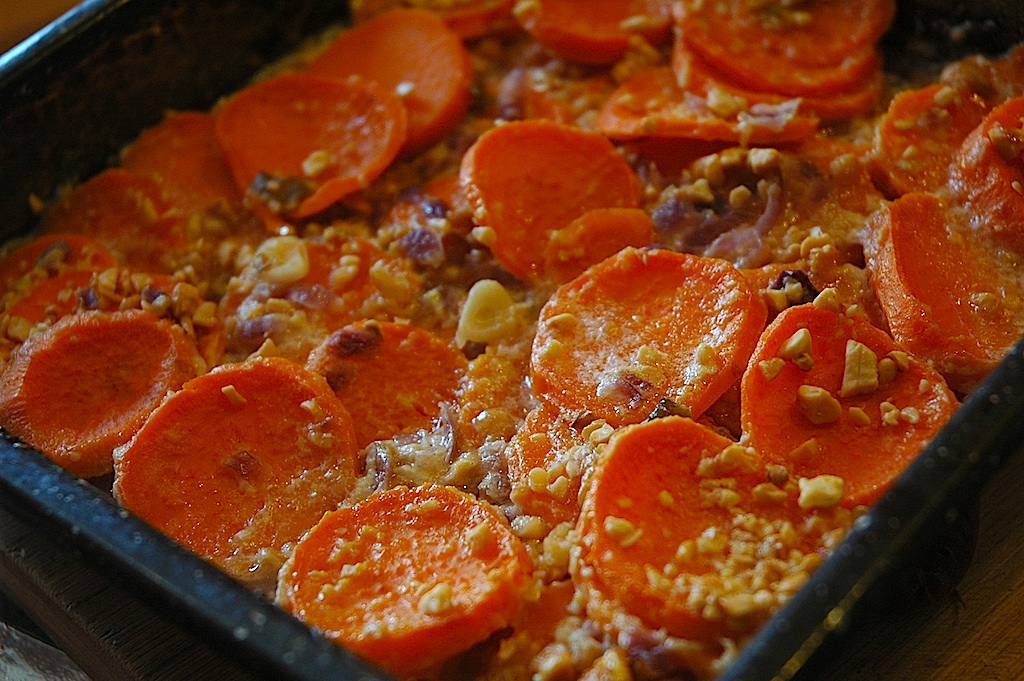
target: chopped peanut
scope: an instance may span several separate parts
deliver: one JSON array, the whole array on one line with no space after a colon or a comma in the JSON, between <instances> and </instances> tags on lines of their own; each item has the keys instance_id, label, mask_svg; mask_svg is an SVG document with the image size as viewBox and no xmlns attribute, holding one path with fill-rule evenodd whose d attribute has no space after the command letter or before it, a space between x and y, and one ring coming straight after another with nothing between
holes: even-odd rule
<instances>
[{"instance_id":1,"label":"chopped peanut","mask_svg":"<svg viewBox=\"0 0 1024 681\"><path fill-rule=\"evenodd\" d=\"M613 516L606 516L604 523L604 530L615 539L623 548L627 548L637 542L642 535L642 530L638 528L631 522L627 520Z\"/></svg>"},{"instance_id":2,"label":"chopped peanut","mask_svg":"<svg viewBox=\"0 0 1024 681\"><path fill-rule=\"evenodd\" d=\"M842 407L838 400L823 388L811 385L803 385L798 388L797 401L798 406L803 414L812 424L819 425L834 423L839 420L842 415Z\"/></svg>"},{"instance_id":3,"label":"chopped peanut","mask_svg":"<svg viewBox=\"0 0 1024 681\"><path fill-rule=\"evenodd\" d=\"M792 362L805 371L813 367L813 358L811 357L812 347L812 339L809 331L805 328L797 331L781 346L778 352L778 357Z\"/></svg>"},{"instance_id":4,"label":"chopped peanut","mask_svg":"<svg viewBox=\"0 0 1024 681\"><path fill-rule=\"evenodd\" d=\"M780 356L759 362L758 366L766 380L771 380L777 376L785 366L785 362Z\"/></svg>"},{"instance_id":5,"label":"chopped peanut","mask_svg":"<svg viewBox=\"0 0 1024 681\"><path fill-rule=\"evenodd\" d=\"M840 395L844 397L849 397L871 393L879 387L879 371L877 359L877 355L863 343L850 339L847 343L844 370Z\"/></svg>"},{"instance_id":6,"label":"chopped peanut","mask_svg":"<svg viewBox=\"0 0 1024 681\"><path fill-rule=\"evenodd\" d=\"M829 475L820 475L813 478L802 478L798 481L800 492L798 503L800 507L805 509L820 508L826 508L836 506L841 502L845 492L845 483L843 479L837 476Z\"/></svg>"},{"instance_id":7,"label":"chopped peanut","mask_svg":"<svg viewBox=\"0 0 1024 681\"><path fill-rule=\"evenodd\" d=\"M420 599L418 606L421 613L428 615L437 616L442 615L453 607L453 603L452 599L453 595L451 587L447 584L443 583L439 583L424 594Z\"/></svg>"}]
</instances>

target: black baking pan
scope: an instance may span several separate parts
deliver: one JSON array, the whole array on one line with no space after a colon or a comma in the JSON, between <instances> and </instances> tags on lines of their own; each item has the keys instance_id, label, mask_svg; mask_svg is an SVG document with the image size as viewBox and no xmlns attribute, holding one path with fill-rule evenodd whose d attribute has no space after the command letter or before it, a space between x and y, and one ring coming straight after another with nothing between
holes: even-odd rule
<instances>
[{"instance_id":1,"label":"black baking pan","mask_svg":"<svg viewBox=\"0 0 1024 681\"><path fill-rule=\"evenodd\" d=\"M71 476L28 447L0 438L0 579L86 672L98 679L145 679L145 670L160 666L159 678L176 678L167 669L204 666L209 679L379 680L388 678L120 509L106 493ZM48 201L62 184L82 180L114 162L120 149L170 109L207 109L221 96L243 85L259 68L298 47L304 39L346 19L346 4L337 0L89 0L0 59L0 187L0 239L28 233L34 227L33 198ZM1024 443L1024 346L1018 345L881 501L867 513L804 589L758 633L722 677L723 681L785 680L813 672L815 663L868 608L884 598L884 584L950 532L992 476ZM903 4L887 49L925 59L979 50L994 54L1024 38L1024 4L1017 1L961 4L921 0ZM134 639L122 629L102 631L73 617L73 602L99 599L98 592L140 622ZM89 647L143 649L150 636L175 637L177 656L154 663L93 655Z\"/></svg>"}]
</instances>

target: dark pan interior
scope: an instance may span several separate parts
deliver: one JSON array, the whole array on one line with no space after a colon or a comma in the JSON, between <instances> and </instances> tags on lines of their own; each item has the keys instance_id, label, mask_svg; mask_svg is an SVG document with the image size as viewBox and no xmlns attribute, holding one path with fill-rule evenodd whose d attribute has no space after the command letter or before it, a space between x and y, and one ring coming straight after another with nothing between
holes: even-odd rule
<instances>
[{"instance_id":1,"label":"dark pan interior","mask_svg":"<svg viewBox=\"0 0 1024 681\"><path fill-rule=\"evenodd\" d=\"M89 0L64 19L0 59L0 138L5 142L0 177L0 239L29 232L35 221L28 197L50 199L62 184L84 179L113 162L119 149L170 109L207 109L221 95L239 87L261 66L297 47L305 37L346 18L344 4L334 0L191 0ZM722 680L788 679L807 673L863 611L885 598L881 584L944 536L1006 459L1017 451L1024 436L1024 349L1019 345L877 506L861 522L797 597L750 643ZM0 439L0 509L41 533L70 545L75 555L99 569L151 607L170 614L178 625L196 632L260 679L384 679L365 665L119 509L105 493L77 480L26 447ZM918 0L902 4L897 26L886 44L893 53L925 60L978 50L995 53L1024 38L1024 2L985 0L970 3Z\"/></svg>"},{"instance_id":2,"label":"dark pan interior","mask_svg":"<svg viewBox=\"0 0 1024 681\"><path fill-rule=\"evenodd\" d=\"M937 58L947 58L951 55L973 51L997 53L1024 39L1024 4L1016 0L899 0L899 16L891 34L897 45L905 45L908 39L920 38L930 43L933 56Z\"/></svg>"}]
</instances>

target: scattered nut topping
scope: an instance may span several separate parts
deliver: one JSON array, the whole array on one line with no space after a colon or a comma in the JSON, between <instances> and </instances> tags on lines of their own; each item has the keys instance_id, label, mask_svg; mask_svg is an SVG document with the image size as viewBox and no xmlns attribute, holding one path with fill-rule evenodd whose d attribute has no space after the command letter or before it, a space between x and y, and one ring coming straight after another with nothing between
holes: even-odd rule
<instances>
[{"instance_id":1,"label":"scattered nut topping","mask_svg":"<svg viewBox=\"0 0 1024 681\"><path fill-rule=\"evenodd\" d=\"M739 593L726 594L719 598L719 602L726 614L732 617L744 617L749 615L755 611L756 606L753 594L739 592Z\"/></svg>"},{"instance_id":2,"label":"scattered nut topping","mask_svg":"<svg viewBox=\"0 0 1024 681\"><path fill-rule=\"evenodd\" d=\"M1006 162L1019 163L1024 152L1024 129L1007 129L1002 124L997 122L988 130L988 138Z\"/></svg>"},{"instance_id":3,"label":"scattered nut topping","mask_svg":"<svg viewBox=\"0 0 1024 681\"><path fill-rule=\"evenodd\" d=\"M557 332L558 331L569 330L575 327L579 324L579 318L570 313L562 313L545 320L548 327Z\"/></svg>"},{"instance_id":4,"label":"scattered nut topping","mask_svg":"<svg viewBox=\"0 0 1024 681\"><path fill-rule=\"evenodd\" d=\"M607 443L614 433L614 428L603 419L599 419L587 425L583 430L581 434L584 440L596 445Z\"/></svg>"},{"instance_id":5,"label":"scattered nut topping","mask_svg":"<svg viewBox=\"0 0 1024 681\"><path fill-rule=\"evenodd\" d=\"M539 492L545 489L550 482L550 476L547 470L541 467L534 467L527 473L527 483L530 489L535 492Z\"/></svg>"},{"instance_id":6,"label":"scattered nut topping","mask_svg":"<svg viewBox=\"0 0 1024 681\"><path fill-rule=\"evenodd\" d=\"M241 406L247 403L246 398L238 391L234 385L229 384L221 388L221 392L225 395L234 406Z\"/></svg>"},{"instance_id":7,"label":"scattered nut topping","mask_svg":"<svg viewBox=\"0 0 1024 681\"><path fill-rule=\"evenodd\" d=\"M8 319L6 330L6 336L12 340L19 342L24 342L31 336L34 326L30 321L22 317L15 316Z\"/></svg>"},{"instance_id":8,"label":"scattered nut topping","mask_svg":"<svg viewBox=\"0 0 1024 681\"><path fill-rule=\"evenodd\" d=\"M860 426L867 426L871 424L870 417L864 409L856 406L852 406L847 410L848 417L851 423Z\"/></svg>"},{"instance_id":9,"label":"scattered nut topping","mask_svg":"<svg viewBox=\"0 0 1024 681\"><path fill-rule=\"evenodd\" d=\"M944 107L957 102L960 100L960 94L958 90L948 85L945 85L937 91L933 97L933 102L940 107Z\"/></svg>"},{"instance_id":10,"label":"scattered nut topping","mask_svg":"<svg viewBox=\"0 0 1024 681\"><path fill-rule=\"evenodd\" d=\"M435 513L441 508L440 503L435 499L430 499L408 506L407 511L423 516Z\"/></svg>"},{"instance_id":11,"label":"scattered nut topping","mask_svg":"<svg viewBox=\"0 0 1024 681\"><path fill-rule=\"evenodd\" d=\"M332 270L330 276L330 282L333 289L337 291L342 291L355 280L359 273L362 263L362 258L355 254L345 254L340 257L337 265Z\"/></svg>"},{"instance_id":12,"label":"scattered nut topping","mask_svg":"<svg viewBox=\"0 0 1024 681\"><path fill-rule=\"evenodd\" d=\"M545 487L545 491L553 498L562 500L566 499L570 489L570 479L564 475L559 475L549 484Z\"/></svg>"},{"instance_id":13,"label":"scattered nut topping","mask_svg":"<svg viewBox=\"0 0 1024 681\"><path fill-rule=\"evenodd\" d=\"M920 412L916 407L906 407L900 410L900 419L905 422L912 425L919 423L921 417Z\"/></svg>"},{"instance_id":14,"label":"scattered nut topping","mask_svg":"<svg viewBox=\"0 0 1024 681\"><path fill-rule=\"evenodd\" d=\"M736 96L719 87L712 87L708 93L707 98L707 105L709 110L720 118L726 119L731 118L743 111L747 110L747 102L744 98Z\"/></svg>"},{"instance_id":15,"label":"scattered nut topping","mask_svg":"<svg viewBox=\"0 0 1024 681\"><path fill-rule=\"evenodd\" d=\"M658 27L659 23L657 18L644 14L638 14L623 19L619 24L620 29L627 32L640 32Z\"/></svg>"},{"instance_id":16,"label":"scattered nut topping","mask_svg":"<svg viewBox=\"0 0 1024 681\"><path fill-rule=\"evenodd\" d=\"M315 150L302 163L302 170L304 175L310 178L314 178L326 169L330 163L330 156L325 150Z\"/></svg>"},{"instance_id":17,"label":"scattered nut topping","mask_svg":"<svg viewBox=\"0 0 1024 681\"><path fill-rule=\"evenodd\" d=\"M899 372L897 364L889 357L880 359L877 366L878 380L879 385L886 385L890 383L895 379Z\"/></svg>"},{"instance_id":18,"label":"scattered nut topping","mask_svg":"<svg viewBox=\"0 0 1024 681\"><path fill-rule=\"evenodd\" d=\"M489 226L477 226L472 229L471 236L476 242L484 246L491 247L497 242L497 235L493 228Z\"/></svg>"},{"instance_id":19,"label":"scattered nut topping","mask_svg":"<svg viewBox=\"0 0 1024 681\"><path fill-rule=\"evenodd\" d=\"M696 358L701 367L716 368L719 358L718 353L714 346L707 343L700 343L696 350Z\"/></svg>"},{"instance_id":20,"label":"scattered nut topping","mask_svg":"<svg viewBox=\"0 0 1024 681\"><path fill-rule=\"evenodd\" d=\"M747 155L747 161L749 169L758 175L778 168L782 159L782 154L775 148L756 148L750 149Z\"/></svg>"},{"instance_id":21,"label":"scattered nut topping","mask_svg":"<svg viewBox=\"0 0 1024 681\"><path fill-rule=\"evenodd\" d=\"M720 452L712 457L704 457L698 464L696 472L698 476L705 478L717 478L755 472L759 468L760 460L755 449L738 444L733 444L728 446Z\"/></svg>"},{"instance_id":22,"label":"scattered nut topping","mask_svg":"<svg viewBox=\"0 0 1024 681\"><path fill-rule=\"evenodd\" d=\"M564 344L555 339L551 339L539 349L538 356L542 359L553 358L563 354L566 352L566 348Z\"/></svg>"},{"instance_id":23,"label":"scattered nut topping","mask_svg":"<svg viewBox=\"0 0 1024 681\"><path fill-rule=\"evenodd\" d=\"M803 462L812 461L817 458L820 452L817 440L814 437L805 441L789 452L787 458L795 462Z\"/></svg>"},{"instance_id":24,"label":"scattered nut topping","mask_svg":"<svg viewBox=\"0 0 1024 681\"><path fill-rule=\"evenodd\" d=\"M770 381L779 375L785 365L785 360L779 357L776 357L765 360L763 360L758 363L758 367L766 380Z\"/></svg>"},{"instance_id":25,"label":"scattered nut topping","mask_svg":"<svg viewBox=\"0 0 1024 681\"><path fill-rule=\"evenodd\" d=\"M321 406L315 398L303 401L299 406L308 413L315 419L322 420L325 415Z\"/></svg>"},{"instance_id":26,"label":"scattered nut topping","mask_svg":"<svg viewBox=\"0 0 1024 681\"><path fill-rule=\"evenodd\" d=\"M735 209L740 209L750 204L753 197L752 191L746 185L739 185L730 190L728 197L729 205Z\"/></svg>"},{"instance_id":27,"label":"scattered nut topping","mask_svg":"<svg viewBox=\"0 0 1024 681\"><path fill-rule=\"evenodd\" d=\"M786 499L788 495L786 491L770 481L756 485L752 491L754 500L758 503L767 504L781 503Z\"/></svg>"},{"instance_id":28,"label":"scattered nut topping","mask_svg":"<svg viewBox=\"0 0 1024 681\"><path fill-rule=\"evenodd\" d=\"M547 522L542 518L538 516L526 515L515 516L512 522L512 528L514 533L522 539L543 539L548 533L550 528Z\"/></svg>"},{"instance_id":29,"label":"scattered nut topping","mask_svg":"<svg viewBox=\"0 0 1024 681\"><path fill-rule=\"evenodd\" d=\"M480 555L489 551L494 547L495 541L494 533L486 522L481 522L466 532L466 539L471 551L476 555Z\"/></svg>"},{"instance_id":30,"label":"scattered nut topping","mask_svg":"<svg viewBox=\"0 0 1024 681\"><path fill-rule=\"evenodd\" d=\"M883 425L891 426L898 425L900 418L900 409L890 402L884 400L879 406L881 418Z\"/></svg>"},{"instance_id":31,"label":"scattered nut topping","mask_svg":"<svg viewBox=\"0 0 1024 681\"><path fill-rule=\"evenodd\" d=\"M724 480L708 480L702 481L700 488L700 497L702 506L709 507L717 507L725 509L732 509L737 507L740 503L742 498L738 491L732 488L730 479Z\"/></svg>"},{"instance_id":32,"label":"scattered nut topping","mask_svg":"<svg viewBox=\"0 0 1024 681\"><path fill-rule=\"evenodd\" d=\"M807 384L799 386L797 394L797 405L809 422L816 425L823 425L833 423L839 420L842 415L842 406L833 395L823 388Z\"/></svg>"},{"instance_id":33,"label":"scattered nut topping","mask_svg":"<svg viewBox=\"0 0 1024 681\"><path fill-rule=\"evenodd\" d=\"M634 362L640 365L658 367L664 366L669 362L669 358L667 354L657 348L650 345L643 345L635 352Z\"/></svg>"},{"instance_id":34,"label":"scattered nut topping","mask_svg":"<svg viewBox=\"0 0 1024 681\"><path fill-rule=\"evenodd\" d=\"M211 301L203 301L196 309L192 316L192 322L198 326L206 328L213 328L219 321L216 310L216 304Z\"/></svg>"},{"instance_id":35,"label":"scattered nut topping","mask_svg":"<svg viewBox=\"0 0 1024 681\"><path fill-rule=\"evenodd\" d=\"M451 588L447 583L439 583L423 594L418 603L418 608L421 613L433 616L441 615L451 610L454 605L453 600L453 593Z\"/></svg>"},{"instance_id":36,"label":"scattered nut topping","mask_svg":"<svg viewBox=\"0 0 1024 681\"><path fill-rule=\"evenodd\" d=\"M765 293L776 310L780 311L791 306L812 302L818 295L818 291L806 273L801 270L786 270L781 272Z\"/></svg>"},{"instance_id":37,"label":"scattered nut topping","mask_svg":"<svg viewBox=\"0 0 1024 681\"><path fill-rule=\"evenodd\" d=\"M850 397L872 393L879 387L879 369L876 353L859 341L849 339L846 346L844 371L840 393L840 397Z\"/></svg>"},{"instance_id":38,"label":"scattered nut topping","mask_svg":"<svg viewBox=\"0 0 1024 681\"><path fill-rule=\"evenodd\" d=\"M714 527L711 527L703 533L696 541L696 547L698 552L703 555L716 554L721 554L728 545L730 536Z\"/></svg>"},{"instance_id":39,"label":"scattered nut topping","mask_svg":"<svg viewBox=\"0 0 1024 681\"><path fill-rule=\"evenodd\" d=\"M837 312L841 311L841 305L838 293L835 288L830 287L824 289L816 296L812 302L816 308Z\"/></svg>"},{"instance_id":40,"label":"scattered nut topping","mask_svg":"<svg viewBox=\"0 0 1024 681\"><path fill-rule=\"evenodd\" d=\"M706 205L713 205L715 201L715 195L706 178L700 178L690 184L684 185L679 188L679 194L684 199L697 204Z\"/></svg>"},{"instance_id":41,"label":"scattered nut topping","mask_svg":"<svg viewBox=\"0 0 1024 681\"><path fill-rule=\"evenodd\" d=\"M628 548L633 545L639 540L643 533L641 529L637 528L633 523L628 520L610 515L605 518L603 525L605 532L609 534L622 548Z\"/></svg>"},{"instance_id":42,"label":"scattered nut topping","mask_svg":"<svg viewBox=\"0 0 1024 681\"><path fill-rule=\"evenodd\" d=\"M887 358L891 359L896 365L899 371L907 371L910 367L910 359L908 354L903 351L894 350L887 354Z\"/></svg>"},{"instance_id":43,"label":"scattered nut topping","mask_svg":"<svg viewBox=\"0 0 1024 681\"><path fill-rule=\"evenodd\" d=\"M805 371L809 371L813 366L813 359L811 355L812 347L812 340L809 330L805 328L801 328L785 341L778 351L777 356L781 358L792 362Z\"/></svg>"},{"instance_id":44,"label":"scattered nut topping","mask_svg":"<svg viewBox=\"0 0 1024 681\"><path fill-rule=\"evenodd\" d=\"M801 478L798 482L800 492L797 504L803 509L828 508L836 506L840 504L845 494L845 481L840 477L832 475L820 475L813 478Z\"/></svg>"},{"instance_id":45,"label":"scattered nut topping","mask_svg":"<svg viewBox=\"0 0 1024 681\"><path fill-rule=\"evenodd\" d=\"M811 256L814 251L834 247L833 239L819 227L815 226L811 230L808 236L804 238L800 245L800 257L805 259Z\"/></svg>"}]
</instances>

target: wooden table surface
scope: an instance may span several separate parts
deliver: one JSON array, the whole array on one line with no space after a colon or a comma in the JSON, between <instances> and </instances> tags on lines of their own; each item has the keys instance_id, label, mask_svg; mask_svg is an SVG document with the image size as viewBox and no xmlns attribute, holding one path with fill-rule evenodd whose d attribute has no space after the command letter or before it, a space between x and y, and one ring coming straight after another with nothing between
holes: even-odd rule
<instances>
[{"instance_id":1,"label":"wooden table surface","mask_svg":"<svg viewBox=\"0 0 1024 681\"><path fill-rule=\"evenodd\" d=\"M77 0L0 0L0 52L4 51L31 34L62 13L77 4Z\"/></svg>"},{"instance_id":2,"label":"wooden table surface","mask_svg":"<svg viewBox=\"0 0 1024 681\"><path fill-rule=\"evenodd\" d=\"M979 534L974 557L956 591L935 602L893 613L848 634L838 654L825 664L820 681L1010 681L1024 679L1024 457L1019 452L989 485L982 499Z\"/></svg>"}]
</instances>

